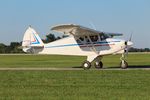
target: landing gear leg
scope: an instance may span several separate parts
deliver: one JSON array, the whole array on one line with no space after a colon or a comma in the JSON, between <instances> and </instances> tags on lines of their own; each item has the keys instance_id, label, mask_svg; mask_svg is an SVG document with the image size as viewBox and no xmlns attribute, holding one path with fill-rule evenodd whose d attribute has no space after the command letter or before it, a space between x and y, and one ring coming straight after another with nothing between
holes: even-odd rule
<instances>
[{"instance_id":1,"label":"landing gear leg","mask_svg":"<svg viewBox=\"0 0 150 100\"><path fill-rule=\"evenodd\" d=\"M101 60L103 58L98 58L96 59L94 64L95 68L99 69L103 68L103 64Z\"/></svg>"},{"instance_id":2,"label":"landing gear leg","mask_svg":"<svg viewBox=\"0 0 150 100\"><path fill-rule=\"evenodd\" d=\"M127 62L124 54L123 53L121 59L120 57L121 63L120 61L120 66L122 69L126 69L128 67L128 63Z\"/></svg>"}]
</instances>

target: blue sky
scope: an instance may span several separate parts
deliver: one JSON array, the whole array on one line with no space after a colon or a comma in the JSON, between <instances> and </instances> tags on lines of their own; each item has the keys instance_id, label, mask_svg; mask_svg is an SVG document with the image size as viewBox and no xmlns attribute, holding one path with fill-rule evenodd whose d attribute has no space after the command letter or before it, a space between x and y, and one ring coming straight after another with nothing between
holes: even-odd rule
<instances>
[{"instance_id":1,"label":"blue sky","mask_svg":"<svg viewBox=\"0 0 150 100\"><path fill-rule=\"evenodd\" d=\"M54 25L61 24L71 23L78 24L88 27L92 27L90 23L92 22L95 26L97 30L109 32L120 32L125 34L122 38L127 39L129 38L131 33L133 33L133 38L134 46L140 48L150 47L150 0L0 0L0 43L3 43L8 44L12 41L22 41L23 35L26 29L29 25L31 25L39 32L41 37L44 38L46 34L50 33L50 27Z\"/></svg>"}]
</instances>

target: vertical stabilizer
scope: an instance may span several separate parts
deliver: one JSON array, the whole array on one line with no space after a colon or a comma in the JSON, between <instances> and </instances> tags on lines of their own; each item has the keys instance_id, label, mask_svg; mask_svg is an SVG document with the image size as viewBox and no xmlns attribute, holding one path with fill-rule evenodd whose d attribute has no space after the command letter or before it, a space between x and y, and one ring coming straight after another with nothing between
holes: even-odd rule
<instances>
[{"instance_id":1,"label":"vertical stabilizer","mask_svg":"<svg viewBox=\"0 0 150 100\"><path fill-rule=\"evenodd\" d=\"M29 52L34 48L40 48L44 47L44 44L39 36L35 30L31 27L29 27L26 31L24 35L22 45L24 53L25 52Z\"/></svg>"}]
</instances>

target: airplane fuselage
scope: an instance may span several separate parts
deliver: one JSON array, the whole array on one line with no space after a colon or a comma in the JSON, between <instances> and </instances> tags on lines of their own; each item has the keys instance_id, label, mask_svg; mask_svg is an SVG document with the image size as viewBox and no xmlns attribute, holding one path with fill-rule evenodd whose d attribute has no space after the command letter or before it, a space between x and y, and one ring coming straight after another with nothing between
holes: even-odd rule
<instances>
[{"instance_id":1,"label":"airplane fuselage","mask_svg":"<svg viewBox=\"0 0 150 100\"><path fill-rule=\"evenodd\" d=\"M58 40L47 44L45 44L43 50L38 54L50 54L67 55L76 55L81 56L94 55L96 54L104 56L102 55L108 55L119 52L122 53L125 47L124 43L126 42L124 40L109 38L105 39L107 40L101 41L93 42L93 44L87 43L88 44L81 43L77 43L76 39L72 36L69 36L69 37ZM99 51L94 53L94 49L96 49L95 51Z\"/></svg>"}]
</instances>

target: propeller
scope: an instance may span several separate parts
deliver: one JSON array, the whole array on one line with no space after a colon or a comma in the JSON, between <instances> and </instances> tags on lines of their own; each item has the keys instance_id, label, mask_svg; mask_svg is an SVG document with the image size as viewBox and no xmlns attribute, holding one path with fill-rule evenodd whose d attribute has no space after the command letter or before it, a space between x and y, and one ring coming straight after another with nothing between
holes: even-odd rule
<instances>
[{"instance_id":1,"label":"propeller","mask_svg":"<svg viewBox=\"0 0 150 100\"><path fill-rule=\"evenodd\" d=\"M129 40L130 41L132 41L132 34L134 33L131 33Z\"/></svg>"},{"instance_id":2,"label":"propeller","mask_svg":"<svg viewBox=\"0 0 150 100\"><path fill-rule=\"evenodd\" d=\"M129 40L125 41L125 47L124 51L125 55L129 55L128 54L129 47L133 45L132 41L131 43L132 38L132 34L131 33Z\"/></svg>"},{"instance_id":3,"label":"propeller","mask_svg":"<svg viewBox=\"0 0 150 100\"><path fill-rule=\"evenodd\" d=\"M128 41L125 41L125 47L124 51L125 55L128 55Z\"/></svg>"}]
</instances>

